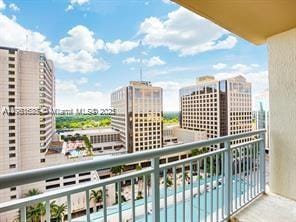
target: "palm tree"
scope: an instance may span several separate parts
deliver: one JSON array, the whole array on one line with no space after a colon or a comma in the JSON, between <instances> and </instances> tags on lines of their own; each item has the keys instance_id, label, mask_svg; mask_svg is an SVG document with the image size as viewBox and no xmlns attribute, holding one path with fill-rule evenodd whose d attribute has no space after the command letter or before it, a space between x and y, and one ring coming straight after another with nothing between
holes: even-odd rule
<instances>
[{"instance_id":1,"label":"palm tree","mask_svg":"<svg viewBox=\"0 0 296 222\"><path fill-rule=\"evenodd\" d=\"M27 214L26 216L28 221L34 222L38 222L40 221L42 216L44 216L46 211L45 208L45 207L43 203L37 203L37 204L29 206L26 209Z\"/></svg>"},{"instance_id":2,"label":"palm tree","mask_svg":"<svg viewBox=\"0 0 296 222\"><path fill-rule=\"evenodd\" d=\"M26 210L27 214L26 215L28 221L34 222L38 222L42 219L40 218L45 215L46 209L45 211L45 206L42 202L35 204L27 207ZM27 197L37 195L42 193L37 189L34 188L30 190L24 195Z\"/></svg>"},{"instance_id":3,"label":"palm tree","mask_svg":"<svg viewBox=\"0 0 296 222\"><path fill-rule=\"evenodd\" d=\"M67 207L65 204L59 205L55 204L54 202L52 205L51 203L52 220L53 218L55 222L63 222L65 214Z\"/></svg>"},{"instance_id":4,"label":"palm tree","mask_svg":"<svg viewBox=\"0 0 296 222\"><path fill-rule=\"evenodd\" d=\"M97 204L98 202L100 206L103 199L103 195L102 190L91 190L90 200L93 200L95 204L94 212L95 211L97 210Z\"/></svg>"},{"instance_id":5,"label":"palm tree","mask_svg":"<svg viewBox=\"0 0 296 222\"><path fill-rule=\"evenodd\" d=\"M42 193L37 189L34 188L30 190L25 194L25 198L26 197L37 195Z\"/></svg>"}]
</instances>

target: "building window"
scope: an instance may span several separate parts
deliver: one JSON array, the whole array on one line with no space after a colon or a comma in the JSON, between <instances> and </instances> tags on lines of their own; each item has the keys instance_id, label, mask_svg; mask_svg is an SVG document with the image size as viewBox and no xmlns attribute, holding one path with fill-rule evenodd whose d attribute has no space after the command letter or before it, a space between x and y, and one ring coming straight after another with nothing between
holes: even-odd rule
<instances>
[{"instance_id":1,"label":"building window","mask_svg":"<svg viewBox=\"0 0 296 222\"><path fill-rule=\"evenodd\" d=\"M10 197L11 200L16 199L16 195L14 195Z\"/></svg>"},{"instance_id":2,"label":"building window","mask_svg":"<svg viewBox=\"0 0 296 222\"><path fill-rule=\"evenodd\" d=\"M53 184L55 185L50 185L46 186L46 190L55 188L60 187L60 184Z\"/></svg>"},{"instance_id":3,"label":"building window","mask_svg":"<svg viewBox=\"0 0 296 222\"><path fill-rule=\"evenodd\" d=\"M16 187L12 187L11 186L10 191L16 191Z\"/></svg>"},{"instance_id":4,"label":"building window","mask_svg":"<svg viewBox=\"0 0 296 222\"><path fill-rule=\"evenodd\" d=\"M15 54L15 50L10 49L8 52L10 54Z\"/></svg>"},{"instance_id":5,"label":"building window","mask_svg":"<svg viewBox=\"0 0 296 222\"><path fill-rule=\"evenodd\" d=\"M10 163L9 168L12 169L16 168L16 164L11 164Z\"/></svg>"},{"instance_id":6,"label":"building window","mask_svg":"<svg viewBox=\"0 0 296 222\"><path fill-rule=\"evenodd\" d=\"M44 159L40 159L40 163L45 163L45 159L43 158Z\"/></svg>"},{"instance_id":7,"label":"building window","mask_svg":"<svg viewBox=\"0 0 296 222\"><path fill-rule=\"evenodd\" d=\"M68 182L65 182L64 185L65 186L76 184L76 181L72 181Z\"/></svg>"},{"instance_id":8,"label":"building window","mask_svg":"<svg viewBox=\"0 0 296 222\"><path fill-rule=\"evenodd\" d=\"M15 65L13 64L9 64L9 68L15 68Z\"/></svg>"},{"instance_id":9,"label":"building window","mask_svg":"<svg viewBox=\"0 0 296 222\"><path fill-rule=\"evenodd\" d=\"M15 153L10 153L9 156L9 158L13 158L17 156L16 155Z\"/></svg>"}]
</instances>

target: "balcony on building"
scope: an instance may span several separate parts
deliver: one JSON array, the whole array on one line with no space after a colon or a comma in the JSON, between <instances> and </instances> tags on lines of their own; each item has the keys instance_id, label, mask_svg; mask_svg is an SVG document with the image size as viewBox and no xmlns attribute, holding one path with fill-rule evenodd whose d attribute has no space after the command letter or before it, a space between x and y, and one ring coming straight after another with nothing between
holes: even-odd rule
<instances>
[{"instance_id":1,"label":"balcony on building","mask_svg":"<svg viewBox=\"0 0 296 222\"><path fill-rule=\"evenodd\" d=\"M208 19L239 36L257 45L266 43L268 47L270 108L270 147L268 157L265 153L265 147L264 130L217 138L186 144L177 145L166 148L152 150L120 156L108 159L87 161L74 164L70 164L4 175L0 176L0 189L21 186L55 178L118 166L136 162L148 161L150 166L134 171L116 175L106 179L88 182L47 192L33 196L13 200L0 204L0 214L14 210L18 211L20 221L26 221L26 212L29 206L42 202L46 209L41 221L51 221L50 202L63 197L67 208L65 215L65 220L70 221L225 221L296 221L296 118L296 1L292 0L246 1L232 1L226 0L212 1L174 0L179 4ZM220 149L188 158L164 164L160 162L161 157L210 146L216 144L222 145ZM76 193L83 193L85 197L85 211L80 215L74 215L71 209L71 200ZM92 189L102 189L101 207L97 208L89 201ZM125 191L124 187L127 181L130 186L130 195L126 201L121 198ZM248 138L246 142L238 145L232 143L233 140ZM114 196L115 203L107 203L107 195ZM139 184L141 184L141 195L139 195Z\"/></svg>"}]
</instances>

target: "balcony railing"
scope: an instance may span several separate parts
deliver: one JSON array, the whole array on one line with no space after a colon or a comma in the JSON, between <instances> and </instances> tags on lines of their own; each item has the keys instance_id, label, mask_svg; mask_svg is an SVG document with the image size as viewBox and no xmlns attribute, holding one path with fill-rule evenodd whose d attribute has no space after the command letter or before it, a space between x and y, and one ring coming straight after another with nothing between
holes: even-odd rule
<instances>
[{"instance_id":1,"label":"balcony railing","mask_svg":"<svg viewBox=\"0 0 296 222\"><path fill-rule=\"evenodd\" d=\"M45 203L46 212L43 219L49 222L51 217L50 206L51 201L62 197L66 199L67 209L67 221L203 221L224 221L229 219L231 215L265 191L265 153L264 136L265 130L257 131L211 139L203 141L135 153L102 160L94 160L21 172L0 176L0 189L7 188L74 174L109 168L116 166L148 161L152 163L150 167L100 180L88 182L47 192L37 195L14 200L0 204L0 213L18 209L20 213L20 221L26 221L26 210L28 206L41 202ZM172 162L160 164L161 157L175 155L179 153L205 147L214 147L215 145L221 148L213 151ZM71 195L84 192L86 198L85 215L71 220ZM90 206L90 190L100 188L102 191L102 208L95 213L91 213ZM107 207L107 189L113 185L117 198L117 204ZM126 181L130 181L130 185L127 186L130 191L131 198L125 203L122 198L123 187ZM142 198L136 198L136 190L141 191ZM237 141L243 139L248 142L232 145Z\"/></svg>"}]
</instances>

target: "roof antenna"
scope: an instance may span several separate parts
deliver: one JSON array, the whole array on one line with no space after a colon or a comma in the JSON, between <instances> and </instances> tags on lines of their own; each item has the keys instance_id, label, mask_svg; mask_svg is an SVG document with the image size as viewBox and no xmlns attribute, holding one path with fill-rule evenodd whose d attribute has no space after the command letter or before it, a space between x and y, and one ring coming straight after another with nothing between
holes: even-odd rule
<instances>
[{"instance_id":1,"label":"roof antenna","mask_svg":"<svg viewBox=\"0 0 296 222\"><path fill-rule=\"evenodd\" d=\"M142 79L143 75L142 64L143 66L142 53L142 39L139 44L140 48L140 82L144 81Z\"/></svg>"}]
</instances>

